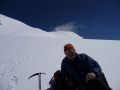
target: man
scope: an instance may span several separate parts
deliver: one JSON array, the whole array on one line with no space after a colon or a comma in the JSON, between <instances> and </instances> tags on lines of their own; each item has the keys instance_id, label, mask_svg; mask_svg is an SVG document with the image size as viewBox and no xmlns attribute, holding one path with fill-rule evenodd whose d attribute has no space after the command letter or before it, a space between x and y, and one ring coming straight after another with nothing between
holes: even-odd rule
<instances>
[{"instance_id":1,"label":"man","mask_svg":"<svg viewBox=\"0 0 120 90\"><path fill-rule=\"evenodd\" d=\"M101 69L101 68L97 62L87 55L85 54L77 54L75 50L75 49L72 44L69 43L64 46L64 52L66 56L65 57L62 62L61 67L61 71L64 77L65 78L70 80L71 82L70 81L69 85L72 86L76 87L76 90L96 90L94 89L99 90L112 90L109 87L108 83L107 82ZM99 86L101 87L98 87Z\"/></svg>"}]
</instances>

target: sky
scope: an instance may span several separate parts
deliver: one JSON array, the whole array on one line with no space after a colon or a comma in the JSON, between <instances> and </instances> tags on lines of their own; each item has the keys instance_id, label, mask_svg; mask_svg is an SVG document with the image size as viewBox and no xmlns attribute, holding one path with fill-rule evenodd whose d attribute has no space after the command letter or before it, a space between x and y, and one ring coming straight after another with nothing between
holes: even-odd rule
<instances>
[{"instance_id":1,"label":"sky","mask_svg":"<svg viewBox=\"0 0 120 90\"><path fill-rule=\"evenodd\" d=\"M33 77L29 79L27 78L29 77L35 73L42 72L46 73L46 74L42 76L41 82L42 88L41 90L46 90L49 86L49 82L51 78L56 70L60 70L61 66L62 59L65 57L64 50L64 45L67 43L72 43L77 53L84 53L88 55L97 61L100 65L103 71L110 86L113 90L120 90L120 73L118 69L120 68L120 41L110 40L102 40L84 39L77 35L71 32L43 32L41 29L33 28L22 23L18 21L2 15L1 16L2 25L0 25L0 90L38 90L38 77Z\"/></svg>"},{"instance_id":2,"label":"sky","mask_svg":"<svg viewBox=\"0 0 120 90\"><path fill-rule=\"evenodd\" d=\"M30 26L42 29L49 32L52 31L59 31L63 30L67 31L72 31L85 38L90 39L99 39L116 40L120 40L120 34L119 36L120 30L120 0L1 0L0 7L0 13L9 17L16 19L25 23Z\"/></svg>"}]
</instances>

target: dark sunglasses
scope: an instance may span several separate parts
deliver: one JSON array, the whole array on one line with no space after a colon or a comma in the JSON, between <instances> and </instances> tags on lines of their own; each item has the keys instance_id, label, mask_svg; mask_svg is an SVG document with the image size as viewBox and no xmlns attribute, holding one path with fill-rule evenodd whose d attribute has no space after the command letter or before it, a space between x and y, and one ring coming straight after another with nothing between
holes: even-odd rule
<instances>
[{"instance_id":1,"label":"dark sunglasses","mask_svg":"<svg viewBox=\"0 0 120 90\"><path fill-rule=\"evenodd\" d=\"M65 51L67 53L75 51L74 49L69 49Z\"/></svg>"}]
</instances>

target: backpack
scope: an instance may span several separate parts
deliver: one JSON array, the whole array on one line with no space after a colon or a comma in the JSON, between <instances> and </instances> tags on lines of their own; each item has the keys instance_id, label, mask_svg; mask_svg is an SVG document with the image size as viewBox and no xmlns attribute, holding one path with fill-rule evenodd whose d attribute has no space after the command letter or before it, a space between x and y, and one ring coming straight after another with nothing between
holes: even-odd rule
<instances>
[{"instance_id":1,"label":"backpack","mask_svg":"<svg viewBox=\"0 0 120 90\"><path fill-rule=\"evenodd\" d=\"M54 74L49 83L50 85L51 90L67 90L66 87L67 89L66 81L63 77L63 76L60 70L57 70Z\"/></svg>"}]
</instances>

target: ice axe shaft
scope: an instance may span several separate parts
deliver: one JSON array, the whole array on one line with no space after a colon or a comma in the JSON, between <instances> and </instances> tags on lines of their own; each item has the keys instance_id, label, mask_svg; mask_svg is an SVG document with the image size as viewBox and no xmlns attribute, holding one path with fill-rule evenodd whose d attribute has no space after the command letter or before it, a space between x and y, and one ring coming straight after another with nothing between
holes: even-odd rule
<instances>
[{"instance_id":1,"label":"ice axe shaft","mask_svg":"<svg viewBox=\"0 0 120 90\"><path fill-rule=\"evenodd\" d=\"M38 76L39 90L41 90L41 74L46 74L42 72L38 73L36 73L32 75L27 79L29 79L35 76Z\"/></svg>"}]
</instances>

